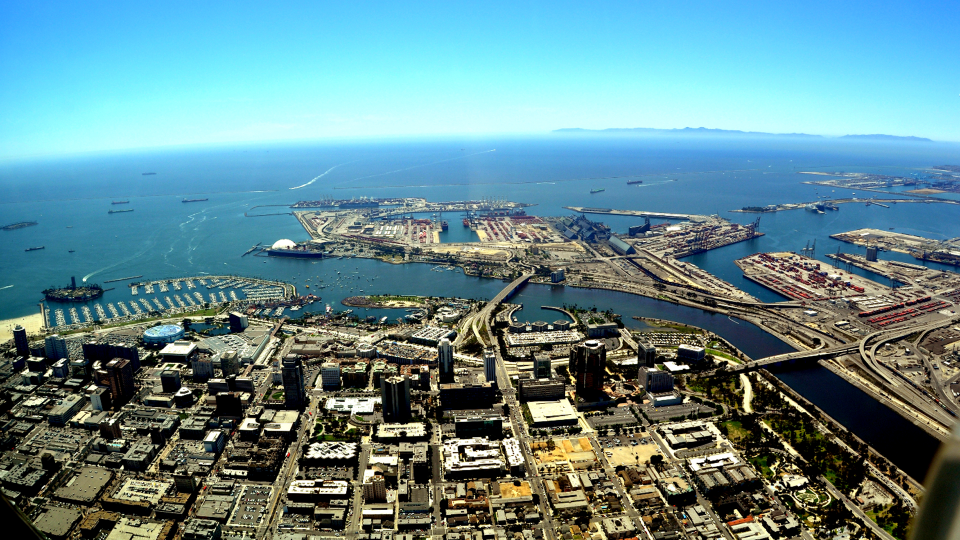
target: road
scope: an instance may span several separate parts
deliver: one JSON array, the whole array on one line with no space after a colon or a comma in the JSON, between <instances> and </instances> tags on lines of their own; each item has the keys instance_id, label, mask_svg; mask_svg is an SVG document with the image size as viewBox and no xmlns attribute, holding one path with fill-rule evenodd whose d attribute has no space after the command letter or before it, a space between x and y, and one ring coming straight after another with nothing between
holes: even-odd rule
<instances>
[{"instance_id":1,"label":"road","mask_svg":"<svg viewBox=\"0 0 960 540\"><path fill-rule=\"evenodd\" d=\"M896 540L888 533L867 516L860 507L855 504L822 476L817 477L832 496L842 502L850 512L854 514L857 518L873 531L875 535L885 540Z\"/></svg>"}]
</instances>

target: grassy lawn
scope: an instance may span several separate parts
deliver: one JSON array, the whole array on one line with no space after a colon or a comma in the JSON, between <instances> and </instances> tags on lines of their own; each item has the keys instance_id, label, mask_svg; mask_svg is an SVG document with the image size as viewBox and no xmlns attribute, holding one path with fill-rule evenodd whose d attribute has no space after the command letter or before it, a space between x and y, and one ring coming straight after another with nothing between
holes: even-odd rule
<instances>
[{"instance_id":1,"label":"grassy lawn","mask_svg":"<svg viewBox=\"0 0 960 540\"><path fill-rule=\"evenodd\" d=\"M776 457L770 454L761 454L757 456L749 458L748 461L753 465L755 469L759 470L764 477L771 478L773 477L773 472L770 466L776 461Z\"/></svg>"},{"instance_id":2,"label":"grassy lawn","mask_svg":"<svg viewBox=\"0 0 960 540\"><path fill-rule=\"evenodd\" d=\"M738 421L728 421L723 423L727 428L728 432L728 438L734 441L740 440L749 437L749 432L742 427L742 423Z\"/></svg>"},{"instance_id":3,"label":"grassy lawn","mask_svg":"<svg viewBox=\"0 0 960 540\"><path fill-rule=\"evenodd\" d=\"M719 357L727 359L739 364L743 362L742 361L731 355L725 352L714 349L707 348L706 353L714 356L715 357Z\"/></svg>"},{"instance_id":4,"label":"grassy lawn","mask_svg":"<svg viewBox=\"0 0 960 540\"><path fill-rule=\"evenodd\" d=\"M279 391L277 392L276 392L271 395L271 399L277 400L278 399L282 398L284 394L283 391Z\"/></svg>"}]
</instances>

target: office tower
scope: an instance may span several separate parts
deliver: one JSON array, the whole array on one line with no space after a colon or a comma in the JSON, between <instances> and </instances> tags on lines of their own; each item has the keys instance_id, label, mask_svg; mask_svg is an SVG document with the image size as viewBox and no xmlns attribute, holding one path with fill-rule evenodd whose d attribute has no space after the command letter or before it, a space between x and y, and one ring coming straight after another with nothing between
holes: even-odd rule
<instances>
[{"instance_id":1,"label":"office tower","mask_svg":"<svg viewBox=\"0 0 960 540\"><path fill-rule=\"evenodd\" d=\"M340 388L341 380L341 375L340 364L333 362L324 362L321 367L321 378L322 388L325 390L335 390Z\"/></svg>"},{"instance_id":2,"label":"office tower","mask_svg":"<svg viewBox=\"0 0 960 540\"><path fill-rule=\"evenodd\" d=\"M382 406L384 421L389 422L401 423L408 422L411 416L410 392L409 381L405 376L394 376L382 379L381 384Z\"/></svg>"},{"instance_id":3,"label":"office tower","mask_svg":"<svg viewBox=\"0 0 960 540\"><path fill-rule=\"evenodd\" d=\"M547 379L552 377L552 362L550 356L543 354L538 354L534 356L534 379Z\"/></svg>"},{"instance_id":4,"label":"office tower","mask_svg":"<svg viewBox=\"0 0 960 540\"><path fill-rule=\"evenodd\" d=\"M70 363L65 359L60 359L55 362L53 366L53 376L57 378L66 379L70 377Z\"/></svg>"},{"instance_id":5,"label":"office tower","mask_svg":"<svg viewBox=\"0 0 960 540\"><path fill-rule=\"evenodd\" d=\"M384 477L380 475L373 475L363 483L363 497L366 502L386 502L386 496L387 496Z\"/></svg>"},{"instance_id":6,"label":"office tower","mask_svg":"<svg viewBox=\"0 0 960 540\"><path fill-rule=\"evenodd\" d=\"M130 361L126 359L114 359L107 363L104 367L106 374L106 381L110 389L112 399L115 408L118 408L127 402L136 392L133 367Z\"/></svg>"},{"instance_id":7,"label":"office tower","mask_svg":"<svg viewBox=\"0 0 960 540\"><path fill-rule=\"evenodd\" d=\"M29 357L30 353L29 343L27 337L26 330L21 325L17 325L13 331L16 353L18 356Z\"/></svg>"},{"instance_id":8,"label":"office tower","mask_svg":"<svg viewBox=\"0 0 960 540\"><path fill-rule=\"evenodd\" d=\"M45 356L51 360L56 360L68 358L68 354L65 339L56 334L46 337L44 341L45 349Z\"/></svg>"},{"instance_id":9,"label":"office tower","mask_svg":"<svg viewBox=\"0 0 960 540\"><path fill-rule=\"evenodd\" d=\"M248 327L248 319L246 315L238 312L230 312L228 318L229 316L229 321L230 329L231 333L239 333Z\"/></svg>"},{"instance_id":10,"label":"office tower","mask_svg":"<svg viewBox=\"0 0 960 540\"><path fill-rule=\"evenodd\" d=\"M647 393L660 393L672 391L674 387L674 377L668 372L663 372L655 369L641 368L640 377L640 381Z\"/></svg>"},{"instance_id":11,"label":"office tower","mask_svg":"<svg viewBox=\"0 0 960 540\"><path fill-rule=\"evenodd\" d=\"M164 393L173 393L181 388L181 380L179 371L171 369L168 369L161 372L160 377L162 388Z\"/></svg>"},{"instance_id":12,"label":"office tower","mask_svg":"<svg viewBox=\"0 0 960 540\"><path fill-rule=\"evenodd\" d=\"M439 383L444 384L454 382L454 355L453 346L448 338L442 338L439 342L438 349Z\"/></svg>"},{"instance_id":13,"label":"office tower","mask_svg":"<svg viewBox=\"0 0 960 540\"><path fill-rule=\"evenodd\" d=\"M604 382L606 354L604 342L597 340L588 340L580 344L575 345L571 350L570 357L570 371L575 374L577 392L602 392Z\"/></svg>"},{"instance_id":14,"label":"office tower","mask_svg":"<svg viewBox=\"0 0 960 540\"><path fill-rule=\"evenodd\" d=\"M303 368L301 358L295 355L289 355L282 360L281 375L285 398L285 407L288 409L300 409L306 406L308 400L305 388Z\"/></svg>"},{"instance_id":15,"label":"office tower","mask_svg":"<svg viewBox=\"0 0 960 540\"><path fill-rule=\"evenodd\" d=\"M656 362L657 352L656 347L649 343L640 342L638 345L638 363L641 370L654 367Z\"/></svg>"},{"instance_id":16,"label":"office tower","mask_svg":"<svg viewBox=\"0 0 960 540\"><path fill-rule=\"evenodd\" d=\"M485 377L487 382L496 385L497 381L496 371L497 369L496 360L496 355L494 349L488 348L483 351L483 360Z\"/></svg>"},{"instance_id":17,"label":"office tower","mask_svg":"<svg viewBox=\"0 0 960 540\"><path fill-rule=\"evenodd\" d=\"M88 393L91 404L91 408L96 411L104 411L112 408L112 401L108 387L98 386L92 386Z\"/></svg>"},{"instance_id":18,"label":"office tower","mask_svg":"<svg viewBox=\"0 0 960 540\"><path fill-rule=\"evenodd\" d=\"M233 350L229 350L222 353L220 363L224 379L230 375L239 375L240 371L240 365L237 351Z\"/></svg>"},{"instance_id":19,"label":"office tower","mask_svg":"<svg viewBox=\"0 0 960 540\"><path fill-rule=\"evenodd\" d=\"M89 362L84 359L75 359L70 361L71 376L75 378L84 379L89 376Z\"/></svg>"},{"instance_id":20,"label":"office tower","mask_svg":"<svg viewBox=\"0 0 960 540\"><path fill-rule=\"evenodd\" d=\"M214 376L214 370L212 358L208 356L197 356L192 362L193 376L194 380L206 380Z\"/></svg>"}]
</instances>

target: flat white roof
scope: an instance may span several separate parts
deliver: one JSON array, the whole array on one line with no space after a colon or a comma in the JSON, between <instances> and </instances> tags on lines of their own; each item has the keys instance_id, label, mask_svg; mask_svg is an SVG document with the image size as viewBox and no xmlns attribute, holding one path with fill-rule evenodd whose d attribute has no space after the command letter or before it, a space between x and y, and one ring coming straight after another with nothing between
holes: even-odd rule
<instances>
[{"instance_id":1,"label":"flat white roof","mask_svg":"<svg viewBox=\"0 0 960 540\"><path fill-rule=\"evenodd\" d=\"M527 404L534 424L563 422L576 423L578 418L576 412L570 403L565 398L564 400L527 402Z\"/></svg>"}]
</instances>

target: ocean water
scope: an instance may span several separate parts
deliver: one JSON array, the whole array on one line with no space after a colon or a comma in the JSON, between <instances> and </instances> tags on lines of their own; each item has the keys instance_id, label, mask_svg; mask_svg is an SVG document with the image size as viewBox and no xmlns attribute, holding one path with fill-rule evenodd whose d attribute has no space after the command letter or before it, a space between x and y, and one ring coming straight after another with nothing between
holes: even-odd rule
<instances>
[{"instance_id":1,"label":"ocean water","mask_svg":"<svg viewBox=\"0 0 960 540\"><path fill-rule=\"evenodd\" d=\"M848 190L829 190L799 183L812 177L796 173L805 170L843 170L907 174L935 164L960 162L960 145L936 143L869 143L828 140L738 140L617 137L544 136L523 138L361 141L179 148L0 163L0 185L4 186L0 222L39 221L39 226L0 233L0 319L36 313L43 288L68 283L71 276L93 282L140 274L145 279L227 273L289 280L301 286L341 269L339 263L264 259L239 255L258 242L269 244L281 238L304 240L309 238L292 216L244 217L244 212L261 205L282 205L329 196L354 197L416 196L438 201L497 197L536 204L527 211L541 216L570 214L563 206L588 206L688 213L716 213L744 225L757 216L728 212L743 206L814 200L817 195L848 196ZM960 206L901 204L889 208L842 205L840 211L819 215L798 211L762 215L764 237L693 257L690 261L768 301L780 297L743 279L732 260L762 250L795 250L816 240L818 258L838 249L830 234L868 225L937 238L955 237ZM374 264L364 271L382 276L377 288L413 293L421 271ZM473 240L454 214L443 242ZM604 215L604 219L615 231L624 232L639 219ZM129 290L121 286L105 295L103 302L129 299ZM255 208L251 213L283 212L284 208ZM206 202L181 203L183 197L210 199ZM627 185L625 177L643 179L643 185ZM495 288L479 286L475 294L490 294ZM323 302L340 300L329 288ZM107 214L109 209L134 209L129 213ZM129 205L110 205L112 200L130 200ZM32 246L45 246L44 250L25 252ZM589 190L602 187L606 191L591 195ZM846 244L845 252L859 249Z\"/></svg>"}]
</instances>

